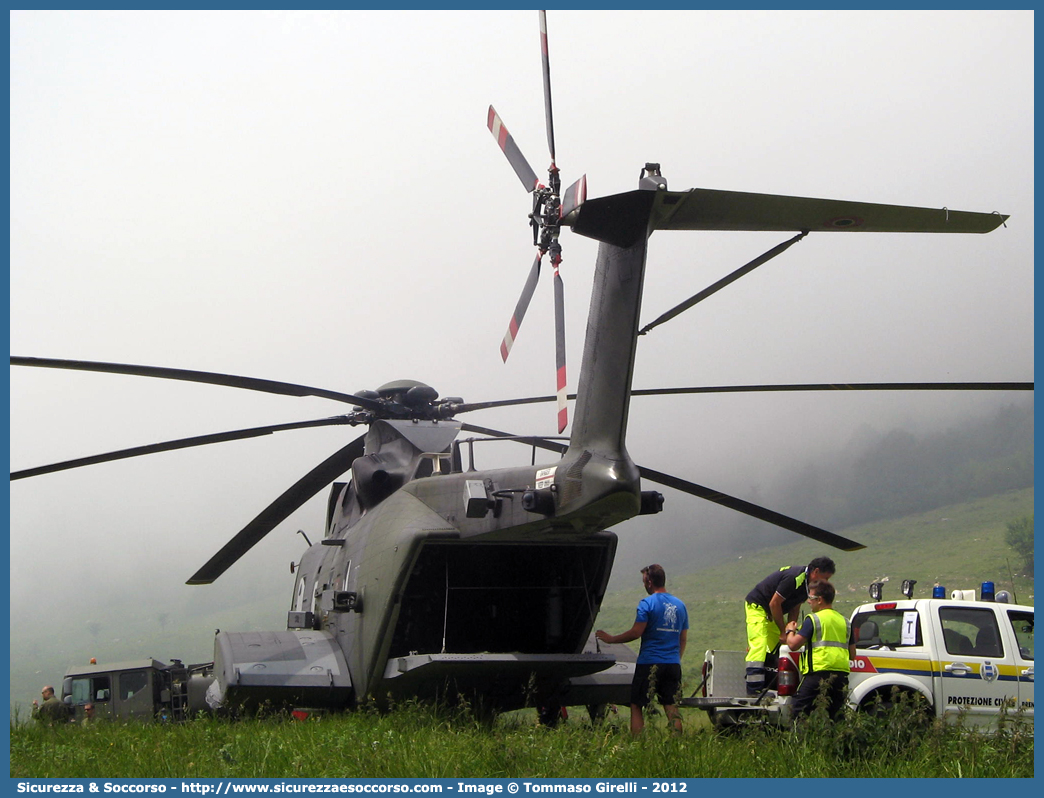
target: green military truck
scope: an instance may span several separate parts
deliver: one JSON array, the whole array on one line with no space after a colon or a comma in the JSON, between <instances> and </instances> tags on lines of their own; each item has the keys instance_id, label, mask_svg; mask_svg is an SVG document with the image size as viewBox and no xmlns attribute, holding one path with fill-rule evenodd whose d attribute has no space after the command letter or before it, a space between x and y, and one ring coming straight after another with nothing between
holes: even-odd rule
<instances>
[{"instance_id":1,"label":"green military truck","mask_svg":"<svg viewBox=\"0 0 1044 798\"><path fill-rule=\"evenodd\" d=\"M175 659L168 665L149 657L112 663L69 667L63 681L60 699L72 710L75 719L84 718L84 706L89 703L94 705L96 718L103 720L184 720L211 710L206 701L206 690L214 680L213 663L186 665Z\"/></svg>"}]
</instances>

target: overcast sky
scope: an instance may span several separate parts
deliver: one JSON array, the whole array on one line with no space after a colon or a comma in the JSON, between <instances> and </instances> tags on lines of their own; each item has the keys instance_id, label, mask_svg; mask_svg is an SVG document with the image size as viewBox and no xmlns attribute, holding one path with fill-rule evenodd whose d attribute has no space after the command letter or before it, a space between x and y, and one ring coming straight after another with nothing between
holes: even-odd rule
<instances>
[{"instance_id":1,"label":"overcast sky","mask_svg":"<svg viewBox=\"0 0 1044 798\"><path fill-rule=\"evenodd\" d=\"M408 377L470 401L554 393L551 274L545 274L508 365L500 363L498 345L532 260L528 199L485 126L492 102L538 174L547 163L536 12L29 12L11 14L11 352L18 355L124 362L241 374L352 392ZM558 162L566 185L586 172L591 197L631 190L646 161L659 161L672 189L713 188L1012 214L1007 226L985 236L817 234L639 342L635 387L743 383L1033 379L1033 12L550 12L548 20ZM359 433L336 427L146 457L16 482L11 487L12 631L85 601L81 580L88 574L96 593L128 591L145 579L152 593L181 601L188 591L210 591L218 602L243 579L291 594L287 563L302 553L297 528L321 536L325 492L298 511L211 588L182 583L234 533L305 472ZM840 395L634 400L628 444L636 461L746 498L795 460L844 447L863 426L932 430L982 412L1012 397ZM11 372L11 463L15 469L173 438L343 413L344 405L160 380L21 368ZM790 235L662 232L651 243L643 321L648 321ZM563 233L570 391L579 372L595 244ZM469 421L523 433L554 433L553 405L474 414ZM668 492L701 537L700 501ZM652 559L670 560L651 534L643 544Z\"/></svg>"}]
</instances>

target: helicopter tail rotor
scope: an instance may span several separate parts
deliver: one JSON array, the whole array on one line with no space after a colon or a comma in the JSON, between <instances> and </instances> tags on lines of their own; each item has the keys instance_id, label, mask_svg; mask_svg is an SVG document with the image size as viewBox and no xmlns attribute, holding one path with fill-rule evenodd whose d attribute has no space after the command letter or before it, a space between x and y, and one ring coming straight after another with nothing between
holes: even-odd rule
<instances>
[{"instance_id":1,"label":"helicopter tail rotor","mask_svg":"<svg viewBox=\"0 0 1044 798\"><path fill-rule=\"evenodd\" d=\"M529 219L538 253L501 345L501 357L506 361L539 277L540 262L544 254L550 253L554 271L555 332L556 354L556 394L558 398L558 432L563 432L568 422L565 357L564 292L560 269L562 260L559 234L562 224L586 201L586 174L562 193L560 172L556 164L546 18L546 11L540 10L539 19L547 142L551 160L548 170L548 186L542 186L493 107L489 108L487 124L515 172L527 190L533 194L533 204Z\"/></svg>"}]
</instances>

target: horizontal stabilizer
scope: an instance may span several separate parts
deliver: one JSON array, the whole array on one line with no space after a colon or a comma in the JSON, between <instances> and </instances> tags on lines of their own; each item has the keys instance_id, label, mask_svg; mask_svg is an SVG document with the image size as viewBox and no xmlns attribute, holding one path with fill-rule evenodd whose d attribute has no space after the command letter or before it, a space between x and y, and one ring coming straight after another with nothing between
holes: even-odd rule
<instances>
[{"instance_id":1,"label":"horizontal stabilizer","mask_svg":"<svg viewBox=\"0 0 1044 798\"><path fill-rule=\"evenodd\" d=\"M837 200L807 198L706 189L692 189L685 192L657 191L653 215L653 230L811 231L966 233L985 233L994 230L1010 217L997 213L982 213Z\"/></svg>"}]
</instances>

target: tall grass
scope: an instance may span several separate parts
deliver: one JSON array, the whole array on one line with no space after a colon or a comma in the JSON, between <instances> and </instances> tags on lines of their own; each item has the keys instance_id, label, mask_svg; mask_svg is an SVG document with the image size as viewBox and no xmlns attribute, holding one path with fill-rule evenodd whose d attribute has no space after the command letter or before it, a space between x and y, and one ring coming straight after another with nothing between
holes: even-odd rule
<instances>
[{"instance_id":1,"label":"tall grass","mask_svg":"<svg viewBox=\"0 0 1044 798\"><path fill-rule=\"evenodd\" d=\"M653 717L639 739L629 737L626 712L596 726L573 718L554 729L539 726L532 711L503 716L491 725L466 711L407 704L387 714L365 711L298 722L277 717L231 722L211 717L176 725L146 724L46 727L18 720L11 725L11 777L182 778L272 778L303 777L348 778L510 778L851 777L1033 777L1033 728L1013 721L994 734L934 723L919 724L906 712L882 719L856 714L835 725L816 717L794 732L756 726L724 734L698 722L696 712L685 713L686 729L681 735L668 734L663 716Z\"/></svg>"}]
</instances>

